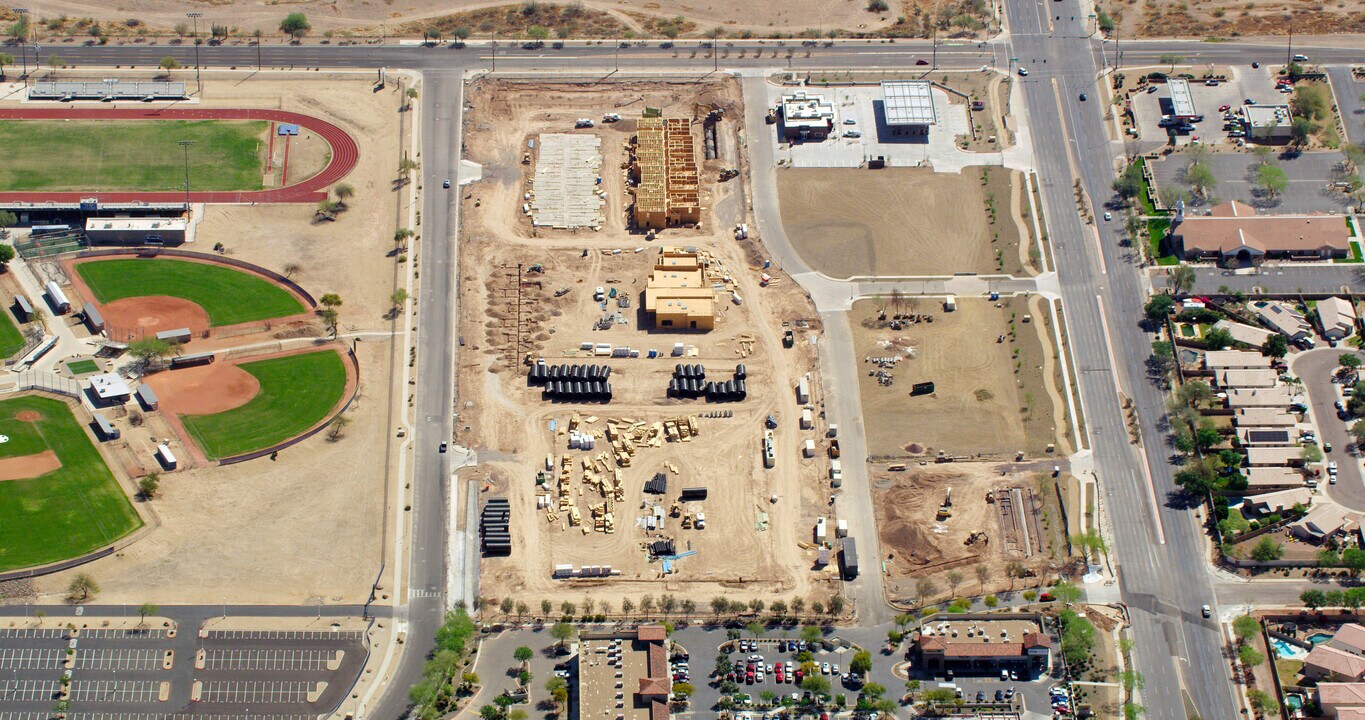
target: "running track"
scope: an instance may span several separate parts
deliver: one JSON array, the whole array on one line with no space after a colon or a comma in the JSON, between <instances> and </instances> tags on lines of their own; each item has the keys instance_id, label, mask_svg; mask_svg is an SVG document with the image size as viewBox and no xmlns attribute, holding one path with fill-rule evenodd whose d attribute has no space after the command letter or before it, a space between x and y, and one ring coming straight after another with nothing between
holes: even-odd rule
<instances>
[{"instance_id":1,"label":"running track","mask_svg":"<svg viewBox=\"0 0 1365 720\"><path fill-rule=\"evenodd\" d=\"M160 109L9 108L0 110L0 119L43 120L65 119L88 120L154 120L161 119L184 120L262 120L296 124L315 132L329 144L332 152L330 164L319 173L296 184L267 190L235 192L190 192L191 201L199 203L311 203L326 199L328 188L353 170L359 158L358 145L350 135L335 125L311 116L287 111L262 109ZM96 197L104 202L135 202L180 203L184 201L184 192L0 192L0 202L77 202L82 198Z\"/></svg>"}]
</instances>

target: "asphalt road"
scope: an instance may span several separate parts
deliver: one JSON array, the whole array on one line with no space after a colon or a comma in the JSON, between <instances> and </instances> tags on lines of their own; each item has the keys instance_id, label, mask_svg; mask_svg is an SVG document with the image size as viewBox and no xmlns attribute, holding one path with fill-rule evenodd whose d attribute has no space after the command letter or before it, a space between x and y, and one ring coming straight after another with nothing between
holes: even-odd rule
<instances>
[{"instance_id":1,"label":"asphalt road","mask_svg":"<svg viewBox=\"0 0 1365 720\"><path fill-rule=\"evenodd\" d=\"M1317 426L1320 442L1331 443L1334 451L1324 454L1324 461L1335 460L1338 464L1338 483L1330 484L1324 474L1318 487L1334 501L1353 511L1365 511L1365 486L1362 481L1358 455L1351 451L1353 444L1347 429L1351 421L1343 421L1337 417L1335 403L1343 398L1339 393L1340 385L1330 382L1334 372L1339 366L1338 356L1352 351L1348 347L1332 348L1324 346L1296 355L1290 364L1290 373L1303 381L1310 405L1311 415Z\"/></svg>"},{"instance_id":2,"label":"asphalt road","mask_svg":"<svg viewBox=\"0 0 1365 720\"><path fill-rule=\"evenodd\" d=\"M1096 89L1096 71L1114 46L1088 41L1082 14L1049 21L1044 12L1079 13L1074 4L1010 0L1011 35L1002 43L939 45L936 59L942 67L1004 66L1014 56L1032 69L1024 90L1034 128L1065 128L1065 135L1037 135L1036 151L1060 272L1087 419L1105 502L1139 510L1114 527L1114 545L1137 630L1137 665L1148 678L1143 700L1153 717L1185 717L1177 676L1186 682L1186 695L1206 718L1235 716L1215 628L1198 618L1198 605L1213 601L1199 535L1187 511L1163 504L1172 484L1155 418L1162 417L1160 393L1145 383L1141 362L1150 339L1137 328L1140 285L1109 228L1100 247L1074 214L1067 151L1074 148L1084 185L1096 199L1107 193L1119 147L1105 138L1098 101L1076 108L1075 94ZM424 199L417 381L416 474L410 532L409 605L396 614L407 621L408 642L388 693L369 717L399 718L445 606L446 514L458 499L448 494L449 460L434 454L437 443L452 438L454 401L454 194L436 191L442 178L453 178L459 147L455 99L463 69L496 65L499 72L564 72L621 69L668 72L726 68L898 68L930 56L929 41L843 42L824 45L747 41L723 44L718 59L692 42L668 50L654 45L570 44L562 50L476 43L463 48L386 45L270 45L259 48L262 64L271 67L411 68L425 72L422 172L424 185L433 191ZM193 47L157 45L70 46L11 48L31 61L58 53L68 65L154 66L167 54L193 66ZM1262 55L1273 62L1280 49L1264 43L1157 42L1124 43L1123 65L1156 64L1162 54L1176 52L1191 62L1232 62ZM1118 369L1144 420L1143 439L1152 460L1152 481L1147 480L1124 430L1115 380ZM250 46L201 47L199 60L207 68L254 68L259 49ZM1333 39L1297 46L1319 62L1352 62L1361 56L1353 38ZM836 383L831 386L837 414L852 414L858 403ZM1115 347L1128 349L1119 368L1108 355L1110 333ZM864 551L865 578L878 575L866 565L878 555ZM756 187L756 210L765 204L762 189ZM1109 329L1101 322L1101 297Z\"/></svg>"}]
</instances>

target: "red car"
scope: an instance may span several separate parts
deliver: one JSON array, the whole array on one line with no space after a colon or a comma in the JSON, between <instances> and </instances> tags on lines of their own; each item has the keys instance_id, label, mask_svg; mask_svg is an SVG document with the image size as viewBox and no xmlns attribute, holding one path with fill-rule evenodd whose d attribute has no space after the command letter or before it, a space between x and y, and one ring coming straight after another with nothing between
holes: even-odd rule
<instances>
[{"instance_id":1,"label":"red car","mask_svg":"<svg viewBox=\"0 0 1365 720\"><path fill-rule=\"evenodd\" d=\"M794 681L799 684L803 679L804 675L804 671L798 669L794 673Z\"/></svg>"},{"instance_id":2,"label":"red car","mask_svg":"<svg viewBox=\"0 0 1365 720\"><path fill-rule=\"evenodd\" d=\"M1230 110L1231 106L1230 104L1223 104L1225 105L1221 105L1218 109L1219 112L1225 112L1229 110Z\"/></svg>"}]
</instances>

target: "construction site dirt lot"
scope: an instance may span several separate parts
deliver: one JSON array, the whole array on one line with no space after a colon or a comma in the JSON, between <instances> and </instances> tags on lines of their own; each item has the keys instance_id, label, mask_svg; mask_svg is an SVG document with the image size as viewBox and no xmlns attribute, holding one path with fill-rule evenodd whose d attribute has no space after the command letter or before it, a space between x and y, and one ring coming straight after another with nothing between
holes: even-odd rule
<instances>
[{"instance_id":1,"label":"construction site dirt lot","mask_svg":"<svg viewBox=\"0 0 1365 720\"><path fill-rule=\"evenodd\" d=\"M934 457L941 453L960 458L1012 458L1019 452L1035 457L1046 455L1066 432L1059 394L1054 388L1052 333L1039 321L1048 306L1035 298L1005 297L993 302L983 298L956 298L957 311L944 312L943 298L903 298L856 302L849 316L855 343L854 354L861 366L859 383L869 452L873 457L896 458ZM934 382L934 393L911 396L913 383ZM911 317L893 328L894 316Z\"/></svg>"},{"instance_id":2,"label":"construction site dirt lot","mask_svg":"<svg viewBox=\"0 0 1365 720\"><path fill-rule=\"evenodd\" d=\"M1000 167L971 167L959 174L937 173L927 168L891 168L874 171L855 169L784 169L777 174L783 228L804 260L813 268L833 277L950 275L956 272L1022 275L1029 259L1028 247L1020 248L1020 238L1030 238L1019 217L1028 200L1021 194L1022 174Z\"/></svg>"},{"instance_id":3,"label":"construction site dirt lot","mask_svg":"<svg viewBox=\"0 0 1365 720\"><path fill-rule=\"evenodd\" d=\"M669 593L701 603L712 596L823 599L838 590L833 568L813 572L816 552L808 536L828 487L824 456L803 459L800 442L822 436L823 425L800 431L794 385L816 364L814 311L797 285L781 275L760 288L761 254L730 231L745 216L739 179L720 184L711 162L702 171L703 220L700 228L665 229L652 241L627 229L623 146L633 133L631 119L590 130L603 135L602 185L607 197L603 230L535 230L520 211L536 162L521 164L526 141L542 131L570 132L575 118L661 106L666 116L692 117L694 101L727 107L719 144L726 164L743 168L737 149L738 88L730 82L705 84L535 85L478 82L467 92L466 158L483 166L483 179L462 189L461 288L461 406L456 441L477 449L481 463L460 476L478 483L480 498L506 496L511 504L512 554L481 561L483 596L601 602ZM690 246L710 256L709 279L726 287L716 298L716 329L708 332L657 330L641 307L646 280L661 246ZM611 403L550 402L527 383L527 356L553 364L608 365L613 394ZM748 399L724 403L667 398L666 390L677 363L705 365L708 380L730 380L740 362L747 368ZM642 433L655 423L695 415L696 436L640 444L626 467L616 463L605 429L611 419L638 422ZM682 529L682 517L666 517L661 532L636 526L647 496L668 512L684 487L707 487L709 497L679 510L705 513L705 530ZM605 503L601 488L585 481L582 463L606 454L589 479L607 478L614 501L614 533L596 532L591 507ZM662 563L648 560L643 542L672 537L678 554L697 551L672 563L674 572L662 579ZM621 574L609 579L552 580L555 565L609 565ZM569 526L570 511L560 506L557 481L563 456L571 459L567 499L579 510L582 526ZM763 469L762 444L765 417L775 416L776 470ZM579 348L589 342L636 349L640 357L602 357ZM569 428L597 435L590 451L569 450ZM662 471L669 481L666 495L645 496L644 483ZM546 471L546 455L553 455L547 489L537 490L536 473ZM537 495L550 494L553 514L537 508ZM781 346L784 330L794 330L795 348ZM605 310L592 296L599 285L607 295ZM685 345L684 357L671 357L676 342ZM818 379L812 410L819 415Z\"/></svg>"},{"instance_id":4,"label":"construction site dirt lot","mask_svg":"<svg viewBox=\"0 0 1365 720\"><path fill-rule=\"evenodd\" d=\"M401 197L392 184L403 143L409 138L410 122L400 111L403 87L391 73L386 89L373 93L371 81L354 76L305 73L250 80L243 74L206 77L206 107L278 107L325 117L351 133L361 147L358 167L345 179L357 192L334 222L314 223L312 205L208 206L189 250L208 252L221 241L225 254L290 276L315 297L334 292L342 297L339 331L348 345L354 344L360 364L359 395L346 414L352 420L339 439L331 441L325 432L280 452L276 461L265 458L228 466L197 463L183 445L172 440L172 450L188 469L162 475L158 496L146 504L154 518L139 539L115 555L81 567L100 583L102 601L139 603L152 596L165 603L260 602L264 603L365 602L380 569L385 499L390 467L393 331L402 331L402 319L392 320L390 297L401 265L393 240ZM141 413L132 402L125 413L108 413L125 437L111 446L112 455L134 476L157 470L152 439L176 438L170 423L159 413ZM307 348L326 334L320 322L207 341L205 348L223 351L250 346L251 355ZM62 594L76 570L36 580L39 593Z\"/></svg>"},{"instance_id":5,"label":"construction site dirt lot","mask_svg":"<svg viewBox=\"0 0 1365 720\"><path fill-rule=\"evenodd\" d=\"M1032 576L1048 577L1065 566L1064 524L1049 466L1043 462L1028 463L968 463L912 465L905 471L890 471L874 465L870 472L881 549L887 560L887 596L894 601L916 605L957 596L1005 592L1030 583L1010 578L1006 568L1016 561ZM928 577L934 589L924 597L919 582ZM950 492L952 504L945 516L940 510ZM976 567L985 567L985 581L981 580Z\"/></svg>"}]
</instances>

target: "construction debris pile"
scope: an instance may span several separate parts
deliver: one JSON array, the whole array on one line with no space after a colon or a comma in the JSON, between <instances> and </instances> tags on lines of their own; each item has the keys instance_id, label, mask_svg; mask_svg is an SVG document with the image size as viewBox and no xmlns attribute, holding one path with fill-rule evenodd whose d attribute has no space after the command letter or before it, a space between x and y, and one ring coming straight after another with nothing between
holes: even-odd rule
<instances>
[{"instance_id":1,"label":"construction debris pile","mask_svg":"<svg viewBox=\"0 0 1365 720\"><path fill-rule=\"evenodd\" d=\"M622 469L632 466L634 457L641 448L660 447L666 442L687 442L699 434L697 416L676 417L650 423L629 418L607 418L603 429L589 428L600 420L595 415L584 418L575 412L566 426L558 430L572 449L591 451L596 449L597 440L603 440L608 446L595 454L580 456L577 461L569 454L561 455L556 463L554 456L547 457L544 470L537 474L538 489L537 508L545 510L548 522L562 522L562 529L579 526L584 534L593 531L611 534L616 531L616 504L624 500ZM576 495L583 498L585 487L595 491L600 501L588 505L590 525L585 525L582 513L575 499L573 484L576 466L581 484ZM680 471L671 463L665 464L675 475Z\"/></svg>"}]
</instances>

